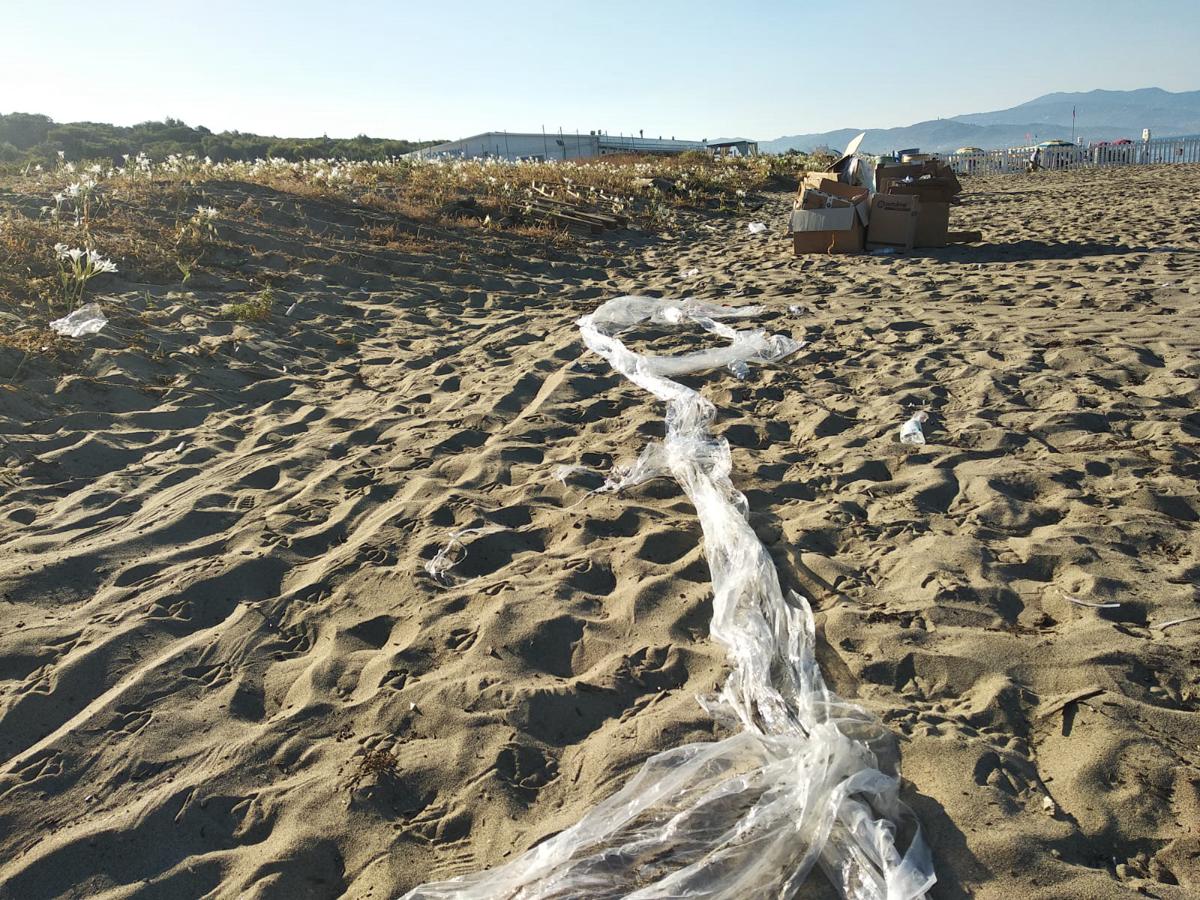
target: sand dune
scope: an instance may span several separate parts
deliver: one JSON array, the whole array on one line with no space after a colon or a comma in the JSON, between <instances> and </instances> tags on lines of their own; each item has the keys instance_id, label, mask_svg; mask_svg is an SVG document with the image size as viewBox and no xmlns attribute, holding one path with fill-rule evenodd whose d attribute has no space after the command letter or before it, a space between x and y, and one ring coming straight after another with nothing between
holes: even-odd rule
<instances>
[{"instance_id":1,"label":"sand dune","mask_svg":"<svg viewBox=\"0 0 1200 900\"><path fill-rule=\"evenodd\" d=\"M78 353L73 374L40 361L0 396L0 701L0 897L392 897L424 881L494 866L574 822L656 751L717 734L694 698L723 677L725 658L707 639L709 580L694 512L674 483L652 482L622 496L588 494L612 464L633 457L662 424L642 394L581 348L574 321L606 298L634 292L766 305L768 327L811 342L800 354L740 382L725 372L687 379L714 400L755 529L776 556L784 584L810 597L819 617L822 665L832 688L877 713L900 735L907 794L934 847L939 897L1188 897L1200 892L1200 623L1158 626L1196 613L1200 565L1200 170L1180 167L972 179L954 226L982 228L988 243L905 257L792 258L781 228L791 196L774 194L759 215L775 232L750 236L744 218L698 217L674 237L594 240L574 250L540 250L513 236L485 235L451 251L366 252L355 245L356 222L312 200L289 207L258 187L267 213L244 236L260 250L239 275L198 281L190 296L124 283L119 294L143 316L119 315ZM258 326L221 322L195 312L255 273L270 272L293 313ZM457 562L439 581L423 568L454 532L467 528ZM915 409L929 410L926 447L899 445L896 428ZM645 330L640 345L676 350L702 339Z\"/></svg>"}]
</instances>

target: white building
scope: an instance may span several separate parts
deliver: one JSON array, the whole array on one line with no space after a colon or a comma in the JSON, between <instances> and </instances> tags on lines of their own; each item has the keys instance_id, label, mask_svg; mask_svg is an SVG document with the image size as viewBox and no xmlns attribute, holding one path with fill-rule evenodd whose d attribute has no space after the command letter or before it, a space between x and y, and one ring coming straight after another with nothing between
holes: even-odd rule
<instances>
[{"instance_id":1,"label":"white building","mask_svg":"<svg viewBox=\"0 0 1200 900\"><path fill-rule=\"evenodd\" d=\"M437 158L496 158L508 160L529 160L533 161L583 159L621 153L677 154L690 150L705 150L707 142L627 136L616 136L597 133L577 134L488 132L482 134L426 148L405 155L410 158L432 159Z\"/></svg>"}]
</instances>

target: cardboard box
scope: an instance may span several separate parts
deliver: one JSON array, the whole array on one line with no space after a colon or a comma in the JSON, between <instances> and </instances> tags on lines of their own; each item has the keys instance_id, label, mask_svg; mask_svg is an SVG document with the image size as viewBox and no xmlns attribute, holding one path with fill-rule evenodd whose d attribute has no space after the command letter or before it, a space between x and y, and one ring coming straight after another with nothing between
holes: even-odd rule
<instances>
[{"instance_id":1,"label":"cardboard box","mask_svg":"<svg viewBox=\"0 0 1200 900\"><path fill-rule=\"evenodd\" d=\"M917 190L934 191L941 196L929 198L935 202L951 202L954 197L962 191L961 184L952 169L939 159L907 164L881 164L875 168L875 189L882 193L896 192L891 189L908 177L913 180L905 187L929 181L929 186Z\"/></svg>"},{"instance_id":2,"label":"cardboard box","mask_svg":"<svg viewBox=\"0 0 1200 900\"><path fill-rule=\"evenodd\" d=\"M864 246L865 224L867 220L867 204L864 200L856 204L815 209L798 208L793 210L790 226L793 236L793 248L796 255L811 253L848 253L861 252Z\"/></svg>"},{"instance_id":3,"label":"cardboard box","mask_svg":"<svg viewBox=\"0 0 1200 900\"><path fill-rule=\"evenodd\" d=\"M914 242L914 246L918 248L927 247L932 248L945 247L947 243L950 204L946 202L927 202L922 197L919 205Z\"/></svg>"},{"instance_id":4,"label":"cardboard box","mask_svg":"<svg viewBox=\"0 0 1200 900\"><path fill-rule=\"evenodd\" d=\"M912 182L892 181L887 186L887 193L896 194L912 194L920 197L923 205L929 203L942 203L949 204L957 192L954 185L947 179L939 177L923 177Z\"/></svg>"},{"instance_id":5,"label":"cardboard box","mask_svg":"<svg viewBox=\"0 0 1200 900\"><path fill-rule=\"evenodd\" d=\"M794 206L795 208L811 210L825 208L846 208L856 205L850 200L846 199L812 189L805 189Z\"/></svg>"},{"instance_id":6,"label":"cardboard box","mask_svg":"<svg viewBox=\"0 0 1200 900\"><path fill-rule=\"evenodd\" d=\"M869 222L866 242L868 246L873 245L896 247L910 250L914 245L917 221L920 205L920 198L914 195L896 195L876 193L870 201Z\"/></svg>"},{"instance_id":7,"label":"cardboard box","mask_svg":"<svg viewBox=\"0 0 1200 900\"><path fill-rule=\"evenodd\" d=\"M826 173L818 173L810 172L805 175L800 186L801 195L806 190L814 190L855 202L865 199L868 192L865 187L844 183Z\"/></svg>"},{"instance_id":8,"label":"cardboard box","mask_svg":"<svg viewBox=\"0 0 1200 900\"><path fill-rule=\"evenodd\" d=\"M922 165L886 164L881 164L875 168L875 190L880 193L888 193L890 186L894 183L910 177L915 181L924 173Z\"/></svg>"},{"instance_id":9,"label":"cardboard box","mask_svg":"<svg viewBox=\"0 0 1200 900\"><path fill-rule=\"evenodd\" d=\"M818 173L809 173L801 183L799 196L794 206L799 209L813 210L825 208L844 208L867 202L869 195L868 190L860 186L854 186L835 181Z\"/></svg>"},{"instance_id":10,"label":"cardboard box","mask_svg":"<svg viewBox=\"0 0 1200 900\"><path fill-rule=\"evenodd\" d=\"M937 177L944 180L949 184L952 195L957 195L962 192L962 186L956 174L950 166L943 163L939 162L936 174Z\"/></svg>"}]
</instances>

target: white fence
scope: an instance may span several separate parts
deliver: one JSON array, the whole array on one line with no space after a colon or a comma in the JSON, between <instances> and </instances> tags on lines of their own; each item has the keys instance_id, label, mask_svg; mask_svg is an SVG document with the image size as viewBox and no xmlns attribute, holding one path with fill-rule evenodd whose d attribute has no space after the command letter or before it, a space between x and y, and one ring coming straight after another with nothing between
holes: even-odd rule
<instances>
[{"instance_id":1,"label":"white fence","mask_svg":"<svg viewBox=\"0 0 1200 900\"><path fill-rule=\"evenodd\" d=\"M1034 151L1040 149L1039 164L1043 169L1062 169L1103 166L1182 163L1200 163L1200 137L1162 138L1147 141L1122 144L1104 144L1088 147L1072 146L1036 148L1032 146L970 153L937 154L959 174L999 174L1026 171Z\"/></svg>"}]
</instances>

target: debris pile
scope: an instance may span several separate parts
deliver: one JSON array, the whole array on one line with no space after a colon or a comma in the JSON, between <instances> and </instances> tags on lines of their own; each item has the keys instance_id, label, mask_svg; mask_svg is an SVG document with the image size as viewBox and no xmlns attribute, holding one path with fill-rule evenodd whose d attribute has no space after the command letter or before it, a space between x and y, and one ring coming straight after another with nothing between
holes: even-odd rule
<instances>
[{"instance_id":1,"label":"debris pile","mask_svg":"<svg viewBox=\"0 0 1200 900\"><path fill-rule=\"evenodd\" d=\"M873 157L856 154L862 135L849 144L845 153L824 172L808 173L801 182L790 220L795 255L818 253L855 253L867 250L904 251L978 241L983 237L977 232L950 232L949 227L950 207L960 204L962 187L950 166L940 160L911 151L898 157Z\"/></svg>"},{"instance_id":2,"label":"debris pile","mask_svg":"<svg viewBox=\"0 0 1200 900\"><path fill-rule=\"evenodd\" d=\"M553 224L571 231L597 235L609 231L625 229L628 225L628 217L615 209L611 210L598 209L595 204L589 203L581 197L577 199L560 199L544 189L535 186L528 197L520 201L504 203L505 213L511 217Z\"/></svg>"}]
</instances>

